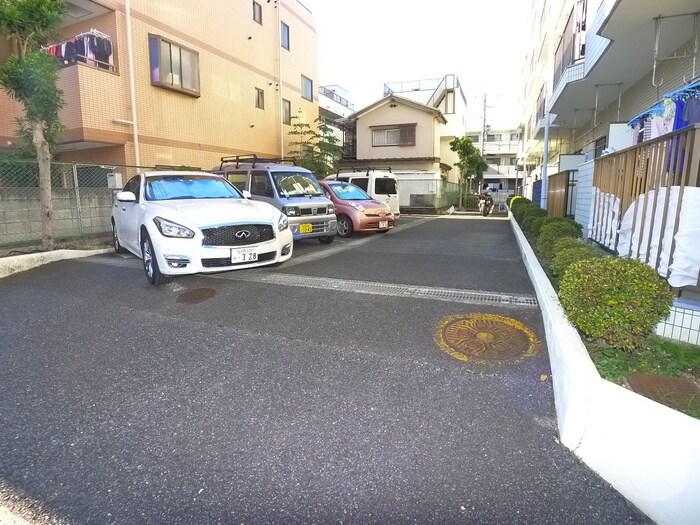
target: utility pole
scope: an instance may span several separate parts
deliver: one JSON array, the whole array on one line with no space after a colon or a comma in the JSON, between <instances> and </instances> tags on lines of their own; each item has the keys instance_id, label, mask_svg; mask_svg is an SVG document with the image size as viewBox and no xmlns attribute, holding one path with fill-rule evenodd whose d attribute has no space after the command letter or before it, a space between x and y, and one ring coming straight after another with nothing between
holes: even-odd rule
<instances>
[{"instance_id":1,"label":"utility pole","mask_svg":"<svg viewBox=\"0 0 700 525\"><path fill-rule=\"evenodd\" d=\"M484 150L487 130L486 117L487 101L487 97L485 92L483 99L483 113L482 130L481 139L480 154L484 157ZM470 192L471 190L471 178L470 180ZM481 188L476 188L480 191L481 191Z\"/></svg>"}]
</instances>

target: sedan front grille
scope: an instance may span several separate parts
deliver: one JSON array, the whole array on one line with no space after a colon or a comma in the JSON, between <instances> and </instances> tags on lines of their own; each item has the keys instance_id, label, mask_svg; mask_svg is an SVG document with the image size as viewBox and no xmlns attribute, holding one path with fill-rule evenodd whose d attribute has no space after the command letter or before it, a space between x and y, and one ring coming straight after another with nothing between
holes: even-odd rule
<instances>
[{"instance_id":1,"label":"sedan front grille","mask_svg":"<svg viewBox=\"0 0 700 525\"><path fill-rule=\"evenodd\" d=\"M238 225L229 225L202 229L203 237L202 246L242 246L256 244L263 242L269 241L275 238L274 230L272 226L268 224L242 224Z\"/></svg>"}]
</instances>

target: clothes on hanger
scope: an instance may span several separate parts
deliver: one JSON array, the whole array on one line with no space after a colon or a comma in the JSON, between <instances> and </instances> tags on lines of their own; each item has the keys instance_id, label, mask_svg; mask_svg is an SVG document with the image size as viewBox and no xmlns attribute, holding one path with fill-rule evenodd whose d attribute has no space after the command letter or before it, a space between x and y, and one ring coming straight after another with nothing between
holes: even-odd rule
<instances>
[{"instance_id":1,"label":"clothes on hanger","mask_svg":"<svg viewBox=\"0 0 700 525\"><path fill-rule=\"evenodd\" d=\"M45 50L50 54L58 58L63 66L71 65L80 62L96 67L104 69L113 69L113 47L109 36L96 30L92 29L90 31L77 35L73 38L60 43L48 46Z\"/></svg>"}]
</instances>

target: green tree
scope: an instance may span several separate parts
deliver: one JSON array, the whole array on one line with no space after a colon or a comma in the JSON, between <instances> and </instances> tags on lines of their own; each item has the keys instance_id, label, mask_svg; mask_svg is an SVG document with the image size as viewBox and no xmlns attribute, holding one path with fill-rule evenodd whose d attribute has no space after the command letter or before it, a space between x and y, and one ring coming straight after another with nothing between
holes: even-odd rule
<instances>
[{"instance_id":1,"label":"green tree","mask_svg":"<svg viewBox=\"0 0 700 525\"><path fill-rule=\"evenodd\" d=\"M336 171L337 163L342 151L334 134L334 129L328 120L320 117L314 120L314 126L304 122L298 117L293 117L293 126L289 134L295 138L290 144L292 156L296 157L296 163L310 170L319 178L323 178Z\"/></svg>"},{"instance_id":2,"label":"green tree","mask_svg":"<svg viewBox=\"0 0 700 525\"><path fill-rule=\"evenodd\" d=\"M51 159L53 150L62 130L58 112L63 105L62 92L57 88L58 64L54 57L42 51L42 47L58 34L66 8L64 0L0 0L0 33L11 41L15 50L0 67L0 84L12 98L22 103L25 115L17 120L17 135L22 138L26 148L32 148L37 160L39 171L39 190L42 231L42 249L47 250L53 249L51 186Z\"/></svg>"},{"instance_id":3,"label":"green tree","mask_svg":"<svg viewBox=\"0 0 700 525\"><path fill-rule=\"evenodd\" d=\"M456 138L450 142L450 149L458 154L459 161L456 163L460 170L460 208L462 205L462 194L466 192L467 181L471 190L472 179L479 184L482 179L482 176L488 167L487 163L480 151L466 136L458 139Z\"/></svg>"}]
</instances>

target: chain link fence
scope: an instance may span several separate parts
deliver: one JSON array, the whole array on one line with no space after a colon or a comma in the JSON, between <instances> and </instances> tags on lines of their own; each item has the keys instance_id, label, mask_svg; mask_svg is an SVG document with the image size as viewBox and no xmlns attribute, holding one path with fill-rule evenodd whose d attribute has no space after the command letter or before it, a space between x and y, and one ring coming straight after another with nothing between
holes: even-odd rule
<instances>
[{"instance_id":1,"label":"chain link fence","mask_svg":"<svg viewBox=\"0 0 700 525\"><path fill-rule=\"evenodd\" d=\"M111 232L110 218L114 192L121 189L124 180L117 174L126 172L122 167L113 166L52 162L51 169L53 218L52 225L55 239L69 239ZM38 165L35 161L23 161L0 158L0 247L37 243L41 241L41 220L38 183L39 176Z\"/></svg>"}]
</instances>

